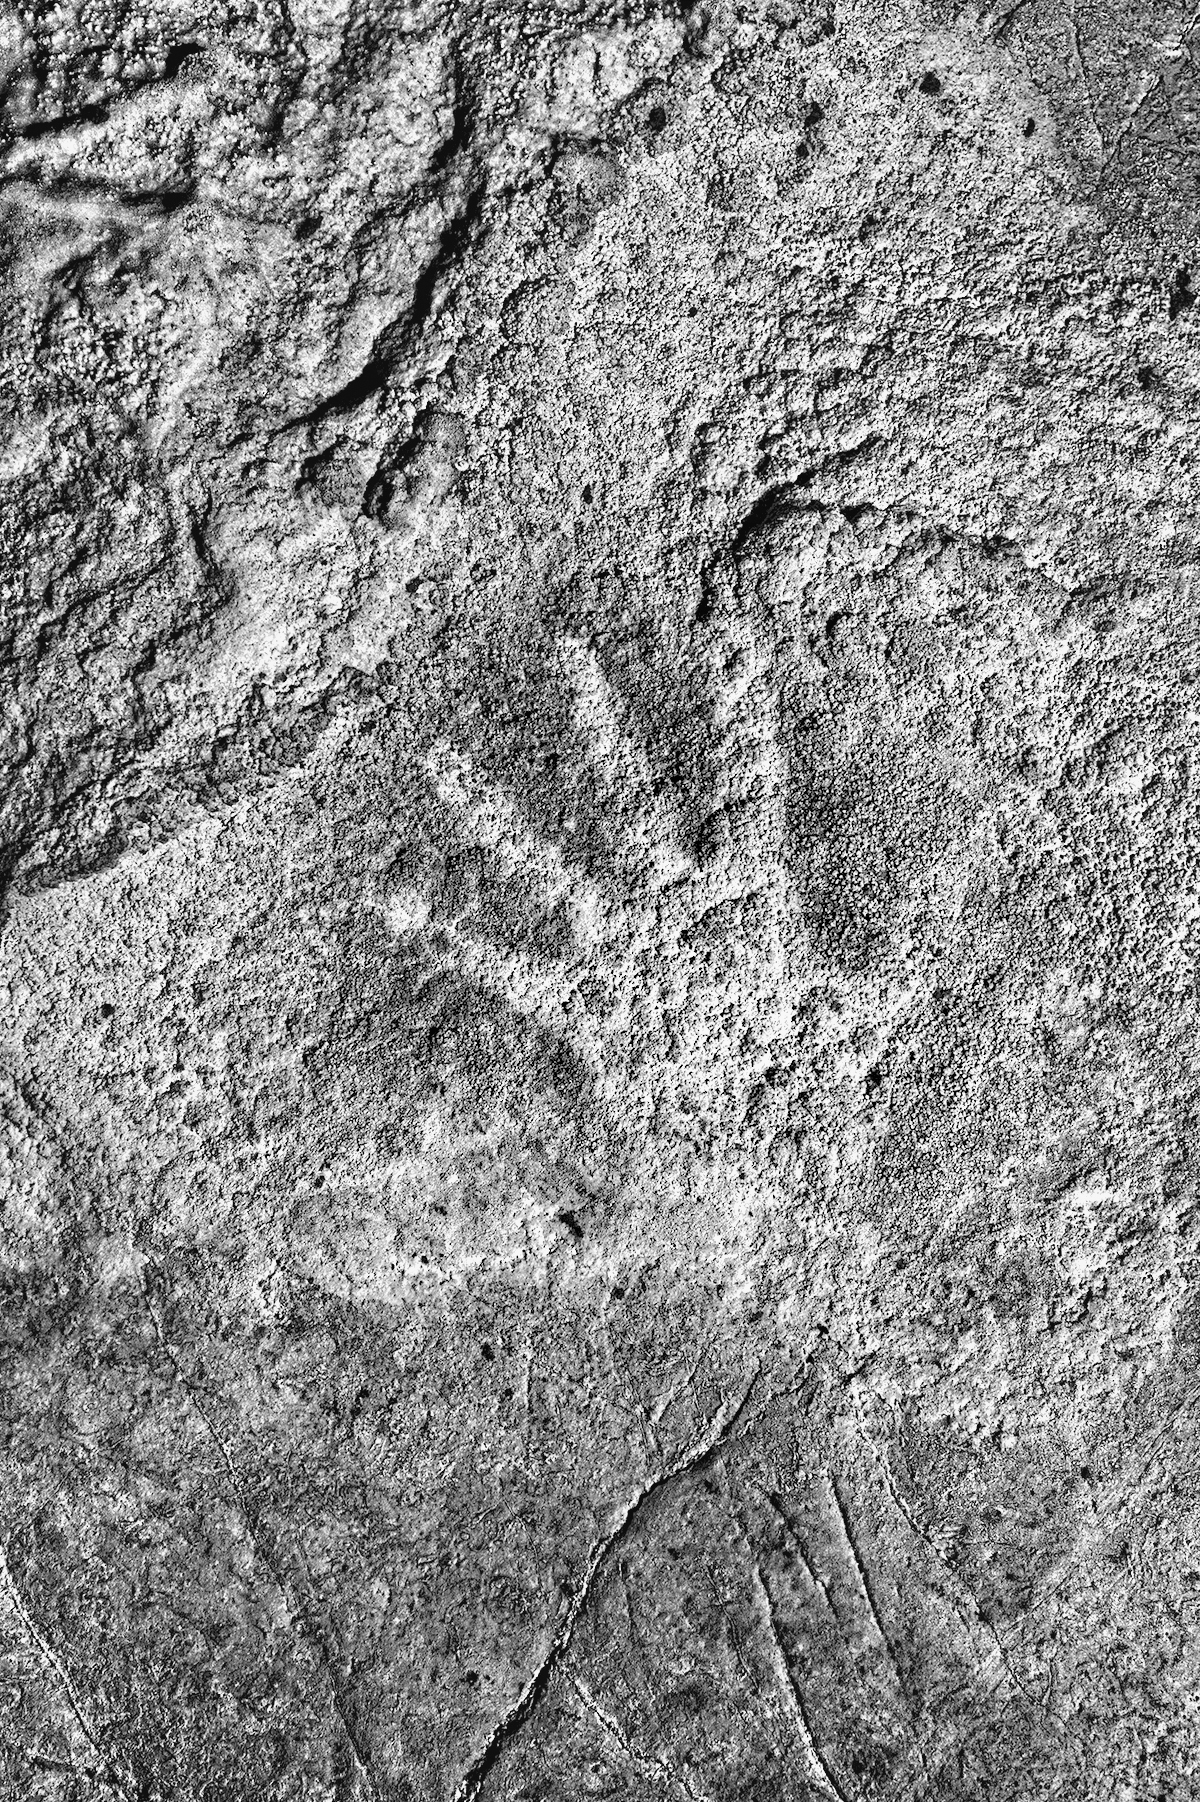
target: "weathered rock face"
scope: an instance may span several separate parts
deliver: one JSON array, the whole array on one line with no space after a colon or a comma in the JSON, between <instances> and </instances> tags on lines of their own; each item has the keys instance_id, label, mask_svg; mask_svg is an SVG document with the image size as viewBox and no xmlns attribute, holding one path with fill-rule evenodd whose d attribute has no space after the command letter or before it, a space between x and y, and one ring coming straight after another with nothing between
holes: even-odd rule
<instances>
[{"instance_id":1,"label":"weathered rock face","mask_svg":"<svg viewBox=\"0 0 1200 1802\"><path fill-rule=\"evenodd\" d=\"M1196 1058L1199 280L1195 15L1179 5L708 4L79 3L9 9L0 27L1 562L0 986L0 1797L169 1802L370 1797L382 1801L1187 1798L1200 1786Z\"/></svg>"}]
</instances>

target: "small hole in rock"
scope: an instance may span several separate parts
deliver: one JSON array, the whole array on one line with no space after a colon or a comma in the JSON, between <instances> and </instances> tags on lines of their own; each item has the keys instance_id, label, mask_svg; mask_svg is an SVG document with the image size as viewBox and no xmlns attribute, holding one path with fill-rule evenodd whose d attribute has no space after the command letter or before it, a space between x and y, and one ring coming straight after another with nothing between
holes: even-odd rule
<instances>
[{"instance_id":1,"label":"small hole in rock","mask_svg":"<svg viewBox=\"0 0 1200 1802\"><path fill-rule=\"evenodd\" d=\"M647 122L651 131L659 133L666 127L667 121L666 109L660 105L654 105L648 115Z\"/></svg>"},{"instance_id":2,"label":"small hole in rock","mask_svg":"<svg viewBox=\"0 0 1200 1802\"><path fill-rule=\"evenodd\" d=\"M1192 276L1190 271L1180 267L1176 272L1168 307L1169 320L1173 321L1194 304L1196 297L1192 284Z\"/></svg>"},{"instance_id":3,"label":"small hole in rock","mask_svg":"<svg viewBox=\"0 0 1200 1802\"><path fill-rule=\"evenodd\" d=\"M99 1010L100 1019L108 1021L114 1016L115 1010L114 1005L106 1002L100 1005Z\"/></svg>"},{"instance_id":4,"label":"small hole in rock","mask_svg":"<svg viewBox=\"0 0 1200 1802\"><path fill-rule=\"evenodd\" d=\"M919 91L926 95L936 95L941 93L943 83L932 71L928 71L922 77L919 83Z\"/></svg>"},{"instance_id":5,"label":"small hole in rock","mask_svg":"<svg viewBox=\"0 0 1200 1802\"><path fill-rule=\"evenodd\" d=\"M1023 136L1028 139L1034 135L1036 128L1035 121L1031 118L1027 118L1023 127Z\"/></svg>"},{"instance_id":6,"label":"small hole in rock","mask_svg":"<svg viewBox=\"0 0 1200 1802\"><path fill-rule=\"evenodd\" d=\"M582 499L585 505L590 505L593 500L593 485L589 482L584 485L582 491Z\"/></svg>"}]
</instances>

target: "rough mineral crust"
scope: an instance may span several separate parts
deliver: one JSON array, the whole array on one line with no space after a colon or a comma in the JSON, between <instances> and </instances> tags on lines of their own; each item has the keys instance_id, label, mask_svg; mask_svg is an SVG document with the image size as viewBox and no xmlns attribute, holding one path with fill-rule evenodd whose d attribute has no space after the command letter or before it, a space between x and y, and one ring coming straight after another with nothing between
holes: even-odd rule
<instances>
[{"instance_id":1,"label":"rough mineral crust","mask_svg":"<svg viewBox=\"0 0 1200 1802\"><path fill-rule=\"evenodd\" d=\"M1200 616L1200 15L1177 0L1021 0L986 11L929 0L472 0L27 0L0 21L0 880L0 1797L48 1802L960 1802L1163 1802L1200 1792L1200 1391L1196 1107Z\"/></svg>"}]
</instances>

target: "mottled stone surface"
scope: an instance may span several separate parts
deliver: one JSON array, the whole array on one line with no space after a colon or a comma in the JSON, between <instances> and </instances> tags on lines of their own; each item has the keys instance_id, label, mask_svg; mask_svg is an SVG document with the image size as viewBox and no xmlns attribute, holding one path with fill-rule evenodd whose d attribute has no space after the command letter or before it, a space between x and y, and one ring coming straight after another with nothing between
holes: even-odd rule
<instances>
[{"instance_id":1,"label":"mottled stone surface","mask_svg":"<svg viewBox=\"0 0 1200 1802\"><path fill-rule=\"evenodd\" d=\"M0 1796L50 1802L966 1802L1163 1802L1200 1793L1200 1403L1196 1103L1200 620L1200 15L1182 3L1028 0L988 11L925 0L544 1L36 0L0 17Z\"/></svg>"}]
</instances>

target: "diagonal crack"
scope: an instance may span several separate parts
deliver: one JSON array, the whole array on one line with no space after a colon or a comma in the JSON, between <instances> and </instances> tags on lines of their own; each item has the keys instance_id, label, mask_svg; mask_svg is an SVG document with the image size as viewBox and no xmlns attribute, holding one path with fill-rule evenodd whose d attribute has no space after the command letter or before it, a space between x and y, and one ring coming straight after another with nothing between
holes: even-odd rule
<instances>
[{"instance_id":1,"label":"diagonal crack","mask_svg":"<svg viewBox=\"0 0 1200 1802\"><path fill-rule=\"evenodd\" d=\"M850 1802L831 1766L817 1744L807 1703L783 1644L779 1629L775 1605L756 1553L751 1549L751 1558L756 1587L763 1602L765 1619L776 1654L780 1671L793 1702L802 1740L821 1789L834 1802Z\"/></svg>"},{"instance_id":2,"label":"diagonal crack","mask_svg":"<svg viewBox=\"0 0 1200 1802\"><path fill-rule=\"evenodd\" d=\"M1027 4L1029 0L1015 0L1014 4L1009 5L999 18L985 22L985 28L994 41L999 42L1004 36Z\"/></svg>"},{"instance_id":3,"label":"diagonal crack","mask_svg":"<svg viewBox=\"0 0 1200 1802\"><path fill-rule=\"evenodd\" d=\"M653 1772L681 1791L692 1802L703 1802L701 1798L683 1773L677 1771L664 1760L638 1750L631 1743L616 1719L602 1708L594 1694L573 1675L572 1685L587 1711L613 1738L632 1763L645 1770Z\"/></svg>"},{"instance_id":4,"label":"diagonal crack","mask_svg":"<svg viewBox=\"0 0 1200 1802\"><path fill-rule=\"evenodd\" d=\"M779 1495L772 1491L761 1490L771 1509L783 1526L792 1542L807 1577L813 1588L819 1592L829 1612L836 1620L836 1612L827 1582L812 1563L805 1543L795 1524L786 1511Z\"/></svg>"},{"instance_id":5,"label":"diagonal crack","mask_svg":"<svg viewBox=\"0 0 1200 1802\"><path fill-rule=\"evenodd\" d=\"M451 277L464 266L485 235L484 217L491 179L486 153L478 143L483 104L459 43L453 51L453 101L450 132L434 158L427 180L428 191L441 207L444 220L430 255L414 276L408 301L402 312L380 330L361 369L336 390L278 427L277 436L301 427L314 428L330 418L352 414L388 386L437 322L446 301Z\"/></svg>"},{"instance_id":6,"label":"diagonal crack","mask_svg":"<svg viewBox=\"0 0 1200 1802\"><path fill-rule=\"evenodd\" d=\"M333 1708L355 1764L372 1798L380 1802L381 1792L368 1755L348 1715L342 1687L337 1677L324 1632L275 1560L258 1527L257 1520L227 1446L176 1357L147 1289L145 1293L147 1308L158 1343L187 1400L200 1419L217 1452L229 1480L250 1541L281 1593L294 1609L304 1631L317 1653L329 1690Z\"/></svg>"},{"instance_id":7,"label":"diagonal crack","mask_svg":"<svg viewBox=\"0 0 1200 1802\"><path fill-rule=\"evenodd\" d=\"M450 276L462 266L480 237L488 182L482 174L471 181L460 200L450 209L431 254L414 279L406 308L374 338L369 356L358 372L334 391L300 414L284 420L275 436L303 427L312 428L331 418L351 414L387 387L408 356L413 355L427 332L437 323L448 292Z\"/></svg>"},{"instance_id":8,"label":"diagonal crack","mask_svg":"<svg viewBox=\"0 0 1200 1802\"><path fill-rule=\"evenodd\" d=\"M1079 1734L1075 1728L1050 1711L1045 1702L1035 1696L1013 1667L1007 1645L993 1623L984 1612L975 1593L949 1560L928 1529L913 1512L899 1492L889 1463L868 1434L862 1415L857 1413L857 1425L860 1436L876 1461L891 1499L914 1536L924 1544L949 1579L953 1593L962 1600L956 1611L969 1630L978 1627L992 1643L991 1658L997 1661L1009 1683L1061 1733L1065 1729L1078 1742Z\"/></svg>"},{"instance_id":9,"label":"diagonal crack","mask_svg":"<svg viewBox=\"0 0 1200 1802\"><path fill-rule=\"evenodd\" d=\"M1150 76L1113 141L1111 148L1102 163L1096 179L1094 192L1098 192L1108 172L1130 138L1135 132L1142 114L1154 99L1164 93L1168 75L1189 53L1190 40L1200 25L1200 3L1189 16L1174 47L1166 52L1153 66Z\"/></svg>"},{"instance_id":10,"label":"diagonal crack","mask_svg":"<svg viewBox=\"0 0 1200 1802\"><path fill-rule=\"evenodd\" d=\"M52 1673L65 1695L71 1715L110 1783L121 1796L132 1802L134 1787L129 1773L121 1769L103 1747L96 1729L88 1717L64 1662L34 1622L8 1564L6 1546L0 1549L0 1585L8 1596L10 1603L28 1638Z\"/></svg>"},{"instance_id":11,"label":"diagonal crack","mask_svg":"<svg viewBox=\"0 0 1200 1802\"><path fill-rule=\"evenodd\" d=\"M860 1588L880 1639L895 1673L899 1679L899 1669L891 1639L884 1625L876 1600L873 1583L862 1556L841 1484L836 1476L829 1476L829 1485L840 1521L843 1535L853 1563Z\"/></svg>"},{"instance_id":12,"label":"diagonal crack","mask_svg":"<svg viewBox=\"0 0 1200 1802\"><path fill-rule=\"evenodd\" d=\"M584 1572L545 1654L514 1704L493 1728L482 1749L464 1775L455 1792L454 1802L476 1802L483 1784L507 1746L519 1732L546 1691L553 1674L570 1647L575 1632L586 1611L600 1575L612 1554L629 1538L643 1510L669 1486L703 1469L721 1453L749 1400L761 1372L757 1369L739 1400L730 1410L720 1409L700 1441L670 1467L643 1487L625 1508L614 1528L592 1546Z\"/></svg>"}]
</instances>

